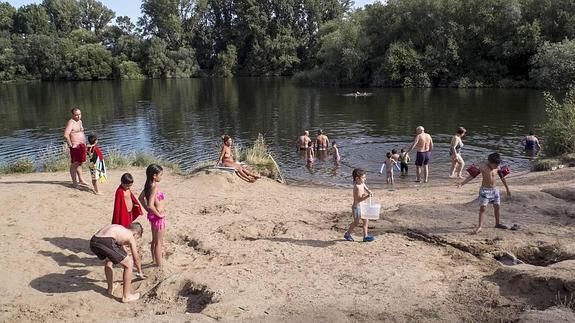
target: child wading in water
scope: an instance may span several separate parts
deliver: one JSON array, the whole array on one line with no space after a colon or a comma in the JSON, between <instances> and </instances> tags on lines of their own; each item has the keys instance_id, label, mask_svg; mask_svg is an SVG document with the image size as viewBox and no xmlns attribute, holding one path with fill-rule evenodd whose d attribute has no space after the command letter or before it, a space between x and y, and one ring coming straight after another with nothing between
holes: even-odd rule
<instances>
[{"instance_id":1,"label":"child wading in water","mask_svg":"<svg viewBox=\"0 0 575 323\"><path fill-rule=\"evenodd\" d=\"M334 160L338 164L341 159L340 155L339 150L335 141L333 142L332 143L332 152Z\"/></svg>"},{"instance_id":2,"label":"child wading in water","mask_svg":"<svg viewBox=\"0 0 575 323\"><path fill-rule=\"evenodd\" d=\"M400 163L401 176L406 176L408 172L408 164L410 161L410 157L408 153L403 149L401 149L400 158L399 157Z\"/></svg>"},{"instance_id":3,"label":"child wading in water","mask_svg":"<svg viewBox=\"0 0 575 323\"><path fill-rule=\"evenodd\" d=\"M314 162L314 157L315 159L314 153L313 144L311 141L308 143L308 147L306 151L306 156L307 166L311 166Z\"/></svg>"},{"instance_id":4,"label":"child wading in water","mask_svg":"<svg viewBox=\"0 0 575 323\"><path fill-rule=\"evenodd\" d=\"M88 145L87 150L87 157L89 164L89 168L91 175L92 182L94 189L94 193L97 195L101 195L98 186L98 182L102 183L106 182L106 167L104 161L103 155L97 145L98 139L94 133L88 136L89 147Z\"/></svg>"},{"instance_id":5,"label":"child wading in water","mask_svg":"<svg viewBox=\"0 0 575 323\"><path fill-rule=\"evenodd\" d=\"M150 223L152 232L151 253L156 265L161 266L163 262L163 243L165 232L165 223L164 194L159 189L159 182L161 181L163 170L161 166L154 164L150 164L146 170L146 181L143 192L140 194L139 199L142 205L148 212L147 217Z\"/></svg>"},{"instance_id":6,"label":"child wading in water","mask_svg":"<svg viewBox=\"0 0 575 323\"><path fill-rule=\"evenodd\" d=\"M482 230L483 217L487 204L493 204L495 219L496 223L495 228L504 229L508 227L500 223L500 192L496 185L496 176L499 176L506 190L507 197L510 198L511 194L503 174L500 170L499 166L501 162L501 156L497 153L493 153L489 155L487 160L479 166L479 171L475 173L471 173L458 187L460 187L467 183L481 173L482 177L482 184L479 191L479 202L480 206L479 213L479 225L475 232L478 233Z\"/></svg>"},{"instance_id":7,"label":"child wading in water","mask_svg":"<svg viewBox=\"0 0 575 323\"><path fill-rule=\"evenodd\" d=\"M386 156L387 158L385 162L386 178L386 183L389 184L393 185L394 183L394 178L393 173L394 175L394 169L397 165L397 163L393 156L392 152L387 152Z\"/></svg>"},{"instance_id":8,"label":"child wading in water","mask_svg":"<svg viewBox=\"0 0 575 323\"><path fill-rule=\"evenodd\" d=\"M353 191L353 195L354 201L352 207L352 211L353 221L344 235L344 239L348 241L354 241L354 240L351 234L355 228L355 227L359 225L359 221L361 217L361 210L360 203L371 197L374 194L369 190L365 184L366 177L364 169L357 168L353 170L352 175L354 183ZM374 240L373 237L368 235L368 219L363 219L363 242L370 242Z\"/></svg>"}]
</instances>

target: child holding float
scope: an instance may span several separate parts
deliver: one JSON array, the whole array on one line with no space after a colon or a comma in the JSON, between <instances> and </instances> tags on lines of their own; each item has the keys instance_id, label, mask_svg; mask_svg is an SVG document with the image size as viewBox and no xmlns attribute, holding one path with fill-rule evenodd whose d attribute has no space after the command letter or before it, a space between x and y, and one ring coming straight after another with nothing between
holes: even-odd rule
<instances>
[{"instance_id":1,"label":"child holding float","mask_svg":"<svg viewBox=\"0 0 575 323\"><path fill-rule=\"evenodd\" d=\"M500 167L501 159L500 155L497 153L493 153L488 156L487 160L478 167L474 165L468 168L469 176L457 186L460 187L464 185L480 174L482 175L482 183L479 192L479 203L480 207L479 212L479 225L475 232L478 233L482 230L483 218L487 204L493 204L495 219L495 228L502 229L507 229L506 225L500 223L500 192L496 185L496 178L498 175L506 190L507 197L510 198L511 194L508 186L504 177L509 173L509 167Z\"/></svg>"}]
</instances>

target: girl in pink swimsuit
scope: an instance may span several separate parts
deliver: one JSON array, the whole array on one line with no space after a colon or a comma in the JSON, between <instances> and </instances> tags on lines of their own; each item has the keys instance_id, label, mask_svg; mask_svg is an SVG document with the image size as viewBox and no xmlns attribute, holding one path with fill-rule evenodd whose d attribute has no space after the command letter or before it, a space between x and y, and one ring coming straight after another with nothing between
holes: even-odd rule
<instances>
[{"instance_id":1,"label":"girl in pink swimsuit","mask_svg":"<svg viewBox=\"0 0 575 323\"><path fill-rule=\"evenodd\" d=\"M164 205L165 194L159 190L159 183L162 177L163 171L162 167L156 164L150 164L146 170L146 181L143 192L140 195L139 199L142 205L148 211L147 218L150 222L152 234L151 251L152 257L156 265L161 266L163 262L163 243L165 232L165 224Z\"/></svg>"}]
</instances>

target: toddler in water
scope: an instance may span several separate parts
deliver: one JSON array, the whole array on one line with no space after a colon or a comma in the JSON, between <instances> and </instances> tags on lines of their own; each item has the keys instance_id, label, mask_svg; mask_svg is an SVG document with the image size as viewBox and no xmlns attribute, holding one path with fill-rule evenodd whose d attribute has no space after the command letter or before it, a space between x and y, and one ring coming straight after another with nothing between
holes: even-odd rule
<instances>
[{"instance_id":1,"label":"toddler in water","mask_svg":"<svg viewBox=\"0 0 575 323\"><path fill-rule=\"evenodd\" d=\"M400 168L401 174L402 176L406 176L408 172L408 164L410 161L410 157L408 153L403 149L401 149L400 158L399 156L400 164Z\"/></svg>"},{"instance_id":2,"label":"toddler in water","mask_svg":"<svg viewBox=\"0 0 575 323\"><path fill-rule=\"evenodd\" d=\"M306 155L307 165L310 166L314 163L314 154L313 143L310 141L308 144L307 150L306 151Z\"/></svg>"},{"instance_id":3,"label":"toddler in water","mask_svg":"<svg viewBox=\"0 0 575 323\"><path fill-rule=\"evenodd\" d=\"M143 192L140 194L139 199L142 205L148 212L147 217L150 223L152 232L151 253L156 265L161 266L163 262L163 241L165 233L165 216L164 201L165 197L159 188L159 183L161 180L163 174L163 170L161 166L154 164L150 164L146 170L146 181Z\"/></svg>"},{"instance_id":4,"label":"toddler in water","mask_svg":"<svg viewBox=\"0 0 575 323\"><path fill-rule=\"evenodd\" d=\"M340 158L339 150L335 141L333 142L332 143L332 152L334 160L336 163L340 161L341 157Z\"/></svg>"},{"instance_id":5,"label":"toddler in water","mask_svg":"<svg viewBox=\"0 0 575 323\"><path fill-rule=\"evenodd\" d=\"M359 225L359 221L361 218L361 208L360 203L371 197L374 194L369 190L365 184L366 177L364 169L357 168L353 170L352 175L354 183L353 191L353 195L354 201L352 207L352 211L353 221L344 235L344 239L348 241L354 241L354 240L351 234L355 228L355 227ZM368 235L368 219L363 219L363 242L370 242L374 240L373 237Z\"/></svg>"},{"instance_id":6,"label":"toddler in water","mask_svg":"<svg viewBox=\"0 0 575 323\"><path fill-rule=\"evenodd\" d=\"M387 158L385 162L386 178L386 183L389 184L394 184L394 176L393 178L394 169L397 165L397 161L393 158L393 151L391 152L387 152L386 156Z\"/></svg>"}]
</instances>

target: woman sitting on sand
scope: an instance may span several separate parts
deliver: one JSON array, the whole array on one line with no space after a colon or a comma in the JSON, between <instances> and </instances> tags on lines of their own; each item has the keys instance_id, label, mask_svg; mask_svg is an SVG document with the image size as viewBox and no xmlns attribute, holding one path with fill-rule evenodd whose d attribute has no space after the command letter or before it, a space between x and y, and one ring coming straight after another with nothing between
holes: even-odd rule
<instances>
[{"instance_id":1,"label":"woman sitting on sand","mask_svg":"<svg viewBox=\"0 0 575 323\"><path fill-rule=\"evenodd\" d=\"M234 160L231 147L232 143L231 137L227 135L222 136L223 143L218 161L218 165L221 165L225 167L231 167L235 168L237 174L241 178L249 182L254 182L261 177L249 171L246 166Z\"/></svg>"}]
</instances>

